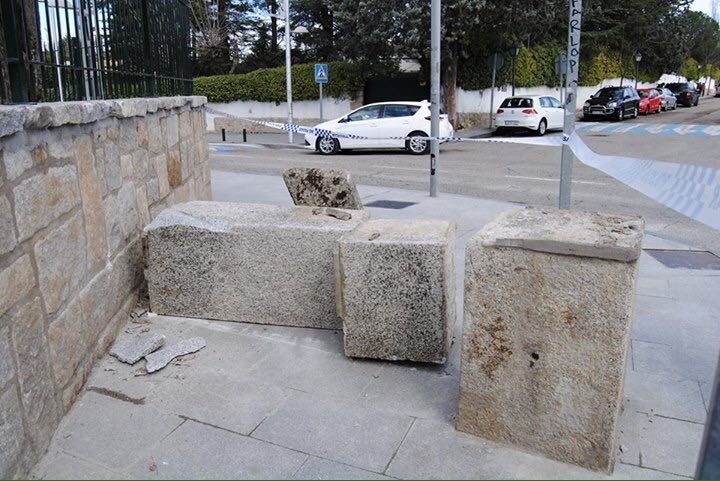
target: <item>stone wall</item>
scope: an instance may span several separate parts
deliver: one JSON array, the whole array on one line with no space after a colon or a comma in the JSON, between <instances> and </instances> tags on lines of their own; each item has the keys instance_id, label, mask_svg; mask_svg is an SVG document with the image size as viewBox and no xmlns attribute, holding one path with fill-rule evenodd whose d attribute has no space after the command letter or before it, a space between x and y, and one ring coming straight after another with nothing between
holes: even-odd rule
<instances>
[{"instance_id":1,"label":"stone wall","mask_svg":"<svg viewBox=\"0 0 720 481\"><path fill-rule=\"evenodd\" d=\"M30 106L0 107L0 478L24 476L44 451L63 414L67 412L84 383L95 359L105 352L128 314L136 305L142 282L141 229L162 209L178 202L210 198L210 174L204 110L205 97L175 97L171 98L37 104Z\"/></svg>"}]
</instances>

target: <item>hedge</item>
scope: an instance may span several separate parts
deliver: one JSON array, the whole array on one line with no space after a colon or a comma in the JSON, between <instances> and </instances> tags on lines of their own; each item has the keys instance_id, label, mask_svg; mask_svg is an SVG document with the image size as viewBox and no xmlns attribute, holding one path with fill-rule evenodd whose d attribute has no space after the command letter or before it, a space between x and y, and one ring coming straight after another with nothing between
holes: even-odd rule
<instances>
[{"instance_id":1,"label":"hedge","mask_svg":"<svg viewBox=\"0 0 720 481\"><path fill-rule=\"evenodd\" d=\"M212 76L195 78L193 82L193 94L206 96L210 102L227 102L241 100L249 100L273 102L281 102L286 100L286 75L284 67L261 69L245 74ZM363 89L364 81L361 68L357 64L346 62L329 62L329 76L330 80L324 87L324 95L337 98L344 97L355 98L358 92ZM319 93L318 85L314 81L314 64L297 64L292 66L293 100L311 100L318 99Z\"/></svg>"}]
</instances>

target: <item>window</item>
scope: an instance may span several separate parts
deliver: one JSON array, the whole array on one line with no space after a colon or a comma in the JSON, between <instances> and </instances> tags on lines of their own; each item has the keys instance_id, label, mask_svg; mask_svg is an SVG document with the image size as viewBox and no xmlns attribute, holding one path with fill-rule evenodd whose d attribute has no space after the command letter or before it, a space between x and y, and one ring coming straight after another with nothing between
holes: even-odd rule
<instances>
[{"instance_id":1,"label":"window","mask_svg":"<svg viewBox=\"0 0 720 481\"><path fill-rule=\"evenodd\" d=\"M608 87L599 90L595 95L595 97L604 98L614 98L621 97L624 91L622 88L612 87Z\"/></svg>"},{"instance_id":2,"label":"window","mask_svg":"<svg viewBox=\"0 0 720 481\"><path fill-rule=\"evenodd\" d=\"M380 114L382 109L382 105L372 106L366 107L348 115L348 121L374 120L380 118Z\"/></svg>"},{"instance_id":3,"label":"window","mask_svg":"<svg viewBox=\"0 0 720 481\"><path fill-rule=\"evenodd\" d=\"M533 100L528 98L506 98L502 103L500 107L503 108L533 108Z\"/></svg>"},{"instance_id":4,"label":"window","mask_svg":"<svg viewBox=\"0 0 720 481\"><path fill-rule=\"evenodd\" d=\"M384 109L383 118L408 117L413 115L419 110L419 106L405 105L397 104L399 105L385 105Z\"/></svg>"},{"instance_id":5,"label":"window","mask_svg":"<svg viewBox=\"0 0 720 481\"><path fill-rule=\"evenodd\" d=\"M557 108L563 108L563 107L560 101L557 99L553 97L549 97L552 107Z\"/></svg>"},{"instance_id":6,"label":"window","mask_svg":"<svg viewBox=\"0 0 720 481\"><path fill-rule=\"evenodd\" d=\"M548 97L541 97L540 100L540 106L542 107L549 108L551 107L551 103Z\"/></svg>"}]
</instances>

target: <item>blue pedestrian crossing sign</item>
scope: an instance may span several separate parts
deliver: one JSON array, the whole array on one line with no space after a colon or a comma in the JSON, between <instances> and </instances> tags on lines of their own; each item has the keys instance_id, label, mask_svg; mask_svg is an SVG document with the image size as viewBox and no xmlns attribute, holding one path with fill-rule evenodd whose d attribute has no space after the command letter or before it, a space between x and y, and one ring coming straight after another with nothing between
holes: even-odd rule
<instances>
[{"instance_id":1,"label":"blue pedestrian crossing sign","mask_svg":"<svg viewBox=\"0 0 720 481\"><path fill-rule=\"evenodd\" d=\"M315 82L320 84L328 82L329 74L329 69L327 64L314 64L314 72Z\"/></svg>"}]
</instances>

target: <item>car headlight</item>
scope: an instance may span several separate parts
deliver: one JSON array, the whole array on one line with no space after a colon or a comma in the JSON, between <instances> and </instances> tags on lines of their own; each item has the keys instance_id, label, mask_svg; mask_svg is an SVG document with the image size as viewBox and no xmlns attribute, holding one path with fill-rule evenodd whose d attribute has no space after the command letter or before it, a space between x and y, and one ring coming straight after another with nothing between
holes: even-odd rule
<instances>
[{"instance_id":1,"label":"car headlight","mask_svg":"<svg viewBox=\"0 0 720 481\"><path fill-rule=\"evenodd\" d=\"M617 102L614 101L607 104L608 109L609 108L613 108L617 107Z\"/></svg>"},{"instance_id":2,"label":"car headlight","mask_svg":"<svg viewBox=\"0 0 720 481\"><path fill-rule=\"evenodd\" d=\"M589 101L587 101L584 103L584 107L590 107L590 105Z\"/></svg>"}]
</instances>

